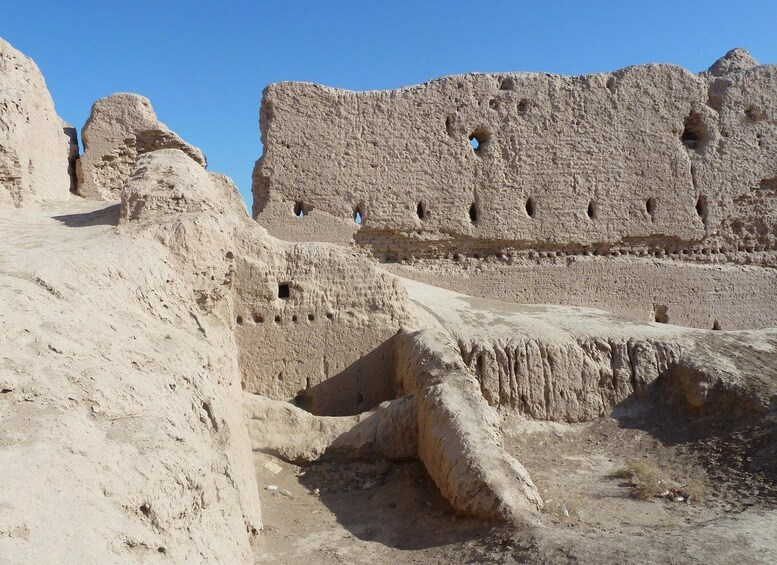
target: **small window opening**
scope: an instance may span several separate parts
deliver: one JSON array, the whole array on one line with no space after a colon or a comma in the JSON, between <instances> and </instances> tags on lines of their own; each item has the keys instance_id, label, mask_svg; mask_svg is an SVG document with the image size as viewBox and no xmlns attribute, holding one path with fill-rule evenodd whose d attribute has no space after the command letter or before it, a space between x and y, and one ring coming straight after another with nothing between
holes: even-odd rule
<instances>
[{"instance_id":1,"label":"small window opening","mask_svg":"<svg viewBox=\"0 0 777 565\"><path fill-rule=\"evenodd\" d=\"M533 218L535 214L536 207L534 199L530 197L530 198L527 199L525 206L525 210L527 215L531 218Z\"/></svg>"},{"instance_id":2,"label":"small window opening","mask_svg":"<svg viewBox=\"0 0 777 565\"><path fill-rule=\"evenodd\" d=\"M264 322L264 319L262 315L258 314L254 314L253 317L255 323L260 324Z\"/></svg>"},{"instance_id":3,"label":"small window opening","mask_svg":"<svg viewBox=\"0 0 777 565\"><path fill-rule=\"evenodd\" d=\"M595 202L592 200L588 203L587 214L589 218L594 219L596 215L596 209Z\"/></svg>"},{"instance_id":4,"label":"small window opening","mask_svg":"<svg viewBox=\"0 0 777 565\"><path fill-rule=\"evenodd\" d=\"M713 324L712 329L717 331L720 330L721 330L721 326L720 322L716 319Z\"/></svg>"},{"instance_id":5,"label":"small window opening","mask_svg":"<svg viewBox=\"0 0 777 565\"><path fill-rule=\"evenodd\" d=\"M696 112L691 112L686 118L684 122L684 128L681 137L682 142L688 149L700 150L707 137L707 131L701 116Z\"/></svg>"},{"instance_id":6,"label":"small window opening","mask_svg":"<svg viewBox=\"0 0 777 565\"><path fill-rule=\"evenodd\" d=\"M422 220L426 219L427 213L426 208L423 202L419 202L417 206L417 210L416 210L418 218Z\"/></svg>"},{"instance_id":7,"label":"small window opening","mask_svg":"<svg viewBox=\"0 0 777 565\"><path fill-rule=\"evenodd\" d=\"M236 318L236 322L238 325L242 325L243 323L243 317L241 316L237 316Z\"/></svg>"},{"instance_id":8,"label":"small window opening","mask_svg":"<svg viewBox=\"0 0 777 565\"><path fill-rule=\"evenodd\" d=\"M708 216L708 206L707 197L703 195L699 195L695 208L698 215L705 223Z\"/></svg>"},{"instance_id":9,"label":"small window opening","mask_svg":"<svg viewBox=\"0 0 777 565\"><path fill-rule=\"evenodd\" d=\"M279 324L281 323L281 317L280 315L276 315L274 318L274 321Z\"/></svg>"},{"instance_id":10,"label":"small window opening","mask_svg":"<svg viewBox=\"0 0 777 565\"><path fill-rule=\"evenodd\" d=\"M470 134L469 139L471 145L473 149L476 153L480 153L485 146L491 135L485 129L479 128Z\"/></svg>"},{"instance_id":11,"label":"small window opening","mask_svg":"<svg viewBox=\"0 0 777 565\"><path fill-rule=\"evenodd\" d=\"M290 288L289 283L279 283L278 288L278 298L284 299L288 299L290 296Z\"/></svg>"},{"instance_id":12,"label":"small window opening","mask_svg":"<svg viewBox=\"0 0 777 565\"><path fill-rule=\"evenodd\" d=\"M294 212L295 216L299 218L303 218L306 214L305 207L302 201L296 201L294 207Z\"/></svg>"},{"instance_id":13,"label":"small window opening","mask_svg":"<svg viewBox=\"0 0 777 565\"><path fill-rule=\"evenodd\" d=\"M354 222L358 225L362 225L363 215L361 210L358 206L354 211L354 216L353 214Z\"/></svg>"},{"instance_id":14,"label":"small window opening","mask_svg":"<svg viewBox=\"0 0 777 565\"><path fill-rule=\"evenodd\" d=\"M479 211L476 203L472 203L472 204L469 210L469 216L470 220L473 224L478 222Z\"/></svg>"},{"instance_id":15,"label":"small window opening","mask_svg":"<svg viewBox=\"0 0 777 565\"><path fill-rule=\"evenodd\" d=\"M298 323L298 317L297 315L293 315L292 318L292 322L296 323L297 321Z\"/></svg>"},{"instance_id":16,"label":"small window opening","mask_svg":"<svg viewBox=\"0 0 777 565\"><path fill-rule=\"evenodd\" d=\"M651 217L654 221L655 215L656 205L656 201L654 197L649 197L645 203L645 210Z\"/></svg>"},{"instance_id":17,"label":"small window opening","mask_svg":"<svg viewBox=\"0 0 777 565\"><path fill-rule=\"evenodd\" d=\"M308 315L308 320L312 322L313 320L314 322L315 318L314 313L313 315L312 313Z\"/></svg>"}]
</instances>

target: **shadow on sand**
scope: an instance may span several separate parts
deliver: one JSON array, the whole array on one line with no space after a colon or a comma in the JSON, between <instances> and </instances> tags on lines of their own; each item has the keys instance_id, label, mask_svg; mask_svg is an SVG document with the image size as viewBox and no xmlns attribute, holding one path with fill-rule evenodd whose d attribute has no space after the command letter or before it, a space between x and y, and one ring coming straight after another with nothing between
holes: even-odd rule
<instances>
[{"instance_id":1,"label":"shadow on sand","mask_svg":"<svg viewBox=\"0 0 777 565\"><path fill-rule=\"evenodd\" d=\"M106 207L96 210L90 212L70 214L55 216L52 218L70 227L88 227L101 225L112 226L118 225L120 208L120 204L112 204Z\"/></svg>"}]
</instances>

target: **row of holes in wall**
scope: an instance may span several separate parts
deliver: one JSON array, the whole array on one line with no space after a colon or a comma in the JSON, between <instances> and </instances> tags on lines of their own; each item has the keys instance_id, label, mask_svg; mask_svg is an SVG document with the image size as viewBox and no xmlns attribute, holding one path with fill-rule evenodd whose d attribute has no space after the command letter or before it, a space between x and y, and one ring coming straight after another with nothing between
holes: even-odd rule
<instances>
[{"instance_id":1,"label":"row of holes in wall","mask_svg":"<svg viewBox=\"0 0 777 565\"><path fill-rule=\"evenodd\" d=\"M684 119L683 129L679 139L686 148L698 151L701 150L709 137L709 132L700 114L693 111ZM491 138L490 132L484 127L478 127L468 137L470 145L476 154L482 154L483 147L486 147ZM453 134L452 126L450 117L447 117L445 125L449 135Z\"/></svg>"},{"instance_id":2,"label":"row of holes in wall","mask_svg":"<svg viewBox=\"0 0 777 565\"><path fill-rule=\"evenodd\" d=\"M278 284L277 298L284 300L288 300L291 295L291 284L288 282L282 282ZM265 319L263 315L255 312L251 317L255 324L260 324L264 323ZM238 325L242 325L245 321L242 315L236 316L236 321ZM307 319L310 323L315 321L315 316L312 312L307 315ZM282 317L279 315L275 315L274 318L275 323L282 324ZM300 321L298 315L294 314L291 318L292 322L296 323ZM326 314L326 318L330 321L334 319L334 314L330 312Z\"/></svg>"},{"instance_id":3,"label":"row of holes in wall","mask_svg":"<svg viewBox=\"0 0 777 565\"><path fill-rule=\"evenodd\" d=\"M261 324L265 323L265 318L263 314L254 313L248 318L256 324ZM236 316L236 323L239 325L243 325L247 319L241 315ZM296 313L290 317L292 323L299 323L302 319ZM276 314L273 319L276 324L283 324L283 319L281 315ZM314 322L316 318L315 314L310 313L306 315L307 322ZM328 312L325 317L329 321L333 321L335 317L334 313Z\"/></svg>"},{"instance_id":4,"label":"row of holes in wall","mask_svg":"<svg viewBox=\"0 0 777 565\"><path fill-rule=\"evenodd\" d=\"M706 196L702 195L698 197L695 207L697 214L702 220L706 221L708 214L708 202ZM644 206L645 210L650 216L652 221L655 221L657 205L657 200L653 197L649 197L645 202ZM294 208L294 214L299 218L305 217L313 208L306 205L301 201L296 201ZM534 199L530 197L526 200L524 208L526 215L530 218L534 218L537 211L537 205ZM480 210L477 203L473 202L470 207L468 213L471 223L476 224L480 218ZM430 212L424 202L418 202L416 209L417 217L421 220L426 220L429 216ZM587 209L587 216L593 220L597 217L597 202L593 199L589 201ZM361 225L364 217L361 207L354 208L353 217L355 223Z\"/></svg>"}]
</instances>

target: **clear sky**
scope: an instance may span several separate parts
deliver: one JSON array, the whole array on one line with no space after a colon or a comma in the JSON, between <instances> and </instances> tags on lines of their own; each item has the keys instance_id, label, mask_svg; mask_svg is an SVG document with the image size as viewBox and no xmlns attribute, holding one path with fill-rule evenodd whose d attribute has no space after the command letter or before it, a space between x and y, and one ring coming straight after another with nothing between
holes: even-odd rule
<instances>
[{"instance_id":1,"label":"clear sky","mask_svg":"<svg viewBox=\"0 0 777 565\"><path fill-rule=\"evenodd\" d=\"M286 80L303 80L356 90L395 88L449 74L476 71L538 71L572 74L614 70L624 66L649 62L671 62L699 72L732 47L745 47L761 63L777 63L777 2L733 0L569 1L425 1L395 0L351 2L307 1L232 1L210 2L166 0L146 1L0 0L0 36L34 59L43 72L60 116L81 128L95 99L117 92L137 92L150 98L160 119L208 156L209 169L231 175L250 205L250 177L254 162L261 154L258 114L262 90L268 83Z\"/></svg>"}]
</instances>

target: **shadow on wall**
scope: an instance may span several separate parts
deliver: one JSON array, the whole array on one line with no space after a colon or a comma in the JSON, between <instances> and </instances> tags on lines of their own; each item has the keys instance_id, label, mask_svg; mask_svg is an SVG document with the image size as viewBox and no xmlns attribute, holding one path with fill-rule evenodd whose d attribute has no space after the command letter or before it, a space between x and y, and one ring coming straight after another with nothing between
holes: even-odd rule
<instances>
[{"instance_id":1,"label":"shadow on wall","mask_svg":"<svg viewBox=\"0 0 777 565\"><path fill-rule=\"evenodd\" d=\"M395 336L393 336L372 350L335 375L299 393L294 400L295 405L317 416L350 416L373 409L382 402L395 399L397 388L394 370L394 355L393 351Z\"/></svg>"}]
</instances>

